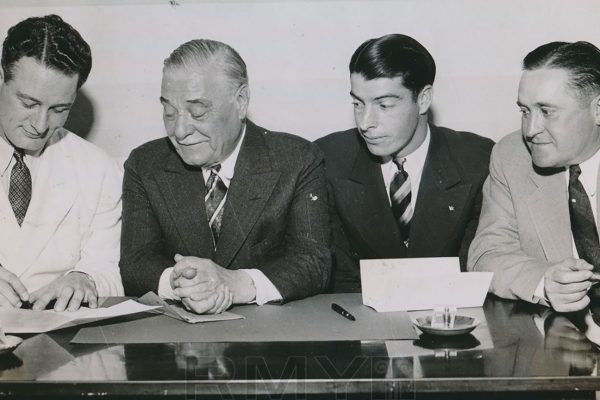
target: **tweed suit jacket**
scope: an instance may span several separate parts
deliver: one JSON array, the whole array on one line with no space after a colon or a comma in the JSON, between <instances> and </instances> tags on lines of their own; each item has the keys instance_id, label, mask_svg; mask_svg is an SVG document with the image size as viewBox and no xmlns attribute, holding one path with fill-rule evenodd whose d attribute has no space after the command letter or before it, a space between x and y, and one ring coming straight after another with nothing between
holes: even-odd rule
<instances>
[{"instance_id":1,"label":"tweed suit jacket","mask_svg":"<svg viewBox=\"0 0 600 400\"><path fill-rule=\"evenodd\" d=\"M330 255L329 250L330 230L327 211L327 193L322 154L314 144L293 135L268 131L247 120L246 131L240 150L224 208L221 231L217 247L213 249L212 238L206 215L204 199L206 191L201 169L188 167L173 149L168 137L146 143L133 151L126 162L124 179L122 248L120 265L126 294L139 296L150 290L157 291L160 277L165 268L172 267L174 254L212 259L217 264L227 269L254 268L261 270L280 292L285 302L322 292L326 287L330 271Z\"/></svg>"},{"instance_id":2,"label":"tweed suit jacket","mask_svg":"<svg viewBox=\"0 0 600 400\"><path fill-rule=\"evenodd\" d=\"M493 141L471 133L454 131L449 129L430 125L431 138L412 218L408 249L404 246L400 231L392 212L381 169L380 159L369 152L357 129L334 133L316 141L324 152L326 169L330 192L334 260L330 290L336 292L351 292L360 291L359 259L460 256L462 265L466 264L467 250L476 230L481 204L481 188L488 173L488 164Z\"/></svg>"}]
</instances>

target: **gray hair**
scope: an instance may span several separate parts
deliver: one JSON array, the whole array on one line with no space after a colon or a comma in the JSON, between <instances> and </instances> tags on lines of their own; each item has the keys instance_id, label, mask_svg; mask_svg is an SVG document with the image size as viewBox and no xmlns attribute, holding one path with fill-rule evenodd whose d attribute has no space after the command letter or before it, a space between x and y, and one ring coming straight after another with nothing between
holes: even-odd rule
<instances>
[{"instance_id":1,"label":"gray hair","mask_svg":"<svg viewBox=\"0 0 600 400\"><path fill-rule=\"evenodd\" d=\"M234 86L238 87L244 84L248 84L248 79L246 65L240 55L230 46L222 42L206 39L195 39L182 44L171 53L168 58L164 60L164 69L176 67L182 67L186 69L193 70L200 66L205 65L213 61L219 61L222 65L222 71L231 81Z\"/></svg>"}]
</instances>

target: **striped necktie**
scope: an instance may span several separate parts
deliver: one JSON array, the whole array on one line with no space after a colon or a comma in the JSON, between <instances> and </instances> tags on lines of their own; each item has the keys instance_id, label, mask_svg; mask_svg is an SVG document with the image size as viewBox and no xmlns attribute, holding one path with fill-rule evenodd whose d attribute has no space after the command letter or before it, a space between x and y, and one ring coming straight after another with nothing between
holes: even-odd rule
<instances>
[{"instance_id":1,"label":"striped necktie","mask_svg":"<svg viewBox=\"0 0 600 400\"><path fill-rule=\"evenodd\" d=\"M579 178L581 171L579 165L574 165L569 168L570 175L569 178L569 208L572 234L579 258L583 259L593 266L595 272L598 272L600 267L600 247L598 234L595 220L588 196Z\"/></svg>"},{"instance_id":2,"label":"striped necktie","mask_svg":"<svg viewBox=\"0 0 600 400\"><path fill-rule=\"evenodd\" d=\"M393 161L399 169L393 177L389 187L393 215L394 215L400 229L404 243L408 247L408 243L410 231L410 223L413 213L413 209L411 205L411 190L410 179L403 166L407 158L403 158L399 160L394 159Z\"/></svg>"},{"instance_id":3,"label":"striped necktie","mask_svg":"<svg viewBox=\"0 0 600 400\"><path fill-rule=\"evenodd\" d=\"M14 154L13 155L16 161L11 172L8 198L18 223L21 226L27 211L31 199L32 191L32 182L30 172L23 159L24 155L22 149L15 149Z\"/></svg>"},{"instance_id":4,"label":"striped necktie","mask_svg":"<svg viewBox=\"0 0 600 400\"><path fill-rule=\"evenodd\" d=\"M207 193L205 197L205 201L207 217L213 238L213 247L216 248L220 233L224 206L226 199L227 188L217 173L220 169L220 165L217 165L210 169L210 175L206 183L206 187Z\"/></svg>"}]
</instances>

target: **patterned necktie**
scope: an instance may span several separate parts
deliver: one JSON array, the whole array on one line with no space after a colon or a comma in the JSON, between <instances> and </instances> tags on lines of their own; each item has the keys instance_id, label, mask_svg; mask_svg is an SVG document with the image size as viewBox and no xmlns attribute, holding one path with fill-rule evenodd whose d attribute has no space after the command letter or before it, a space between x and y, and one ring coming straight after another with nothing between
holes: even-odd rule
<instances>
[{"instance_id":1,"label":"patterned necktie","mask_svg":"<svg viewBox=\"0 0 600 400\"><path fill-rule=\"evenodd\" d=\"M205 197L206 211L213 238L213 246L216 248L220 232L224 205L225 204L227 188L217 173L220 169L220 165L216 165L215 167L211 168L210 175L206 183L206 187L207 193Z\"/></svg>"},{"instance_id":2,"label":"patterned necktie","mask_svg":"<svg viewBox=\"0 0 600 400\"><path fill-rule=\"evenodd\" d=\"M23 159L23 150L16 148L13 155L16 161L12 169L10 179L10 184L8 198L18 223L21 226L31 200L32 188L31 174Z\"/></svg>"},{"instance_id":3,"label":"patterned necktie","mask_svg":"<svg viewBox=\"0 0 600 400\"><path fill-rule=\"evenodd\" d=\"M407 173L404 169L403 165L406 160L405 158L398 160L394 159L394 162L398 168L398 170L394 176L390 184L390 195L392 207L392 211L396 219L400 229L404 243L408 246L408 242L410 230L410 223L413 213L413 209L411 205L411 190L410 179Z\"/></svg>"},{"instance_id":4,"label":"patterned necktie","mask_svg":"<svg viewBox=\"0 0 600 400\"><path fill-rule=\"evenodd\" d=\"M569 168L570 175L569 182L569 207L571 227L575 244L579 257L583 259L593 266L595 271L598 272L600 267L600 247L597 229L589 198L582 184L578 179L581 173L581 169L578 165L574 165Z\"/></svg>"}]
</instances>

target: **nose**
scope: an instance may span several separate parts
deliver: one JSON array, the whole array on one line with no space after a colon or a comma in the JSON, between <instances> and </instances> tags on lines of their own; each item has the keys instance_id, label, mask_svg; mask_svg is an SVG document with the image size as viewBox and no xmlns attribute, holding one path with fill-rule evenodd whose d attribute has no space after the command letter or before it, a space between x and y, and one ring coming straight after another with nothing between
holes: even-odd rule
<instances>
[{"instance_id":1,"label":"nose","mask_svg":"<svg viewBox=\"0 0 600 400\"><path fill-rule=\"evenodd\" d=\"M544 130L544 126L542 117L536 112L531 112L527 117L522 118L522 132L526 139L531 139L540 133Z\"/></svg>"},{"instance_id":2,"label":"nose","mask_svg":"<svg viewBox=\"0 0 600 400\"><path fill-rule=\"evenodd\" d=\"M365 132L377 126L377 119L373 108L369 106L365 106L361 111L357 111L355 114L356 123L361 131Z\"/></svg>"},{"instance_id":3,"label":"nose","mask_svg":"<svg viewBox=\"0 0 600 400\"><path fill-rule=\"evenodd\" d=\"M30 120L31 126L37 135L43 137L48 132L49 126L49 115L48 110L44 109L40 107L32 116Z\"/></svg>"},{"instance_id":4,"label":"nose","mask_svg":"<svg viewBox=\"0 0 600 400\"><path fill-rule=\"evenodd\" d=\"M188 120L184 114L179 114L177 117L174 128L174 135L177 140L180 141L182 140L193 132L193 128L192 124L190 124Z\"/></svg>"}]
</instances>

